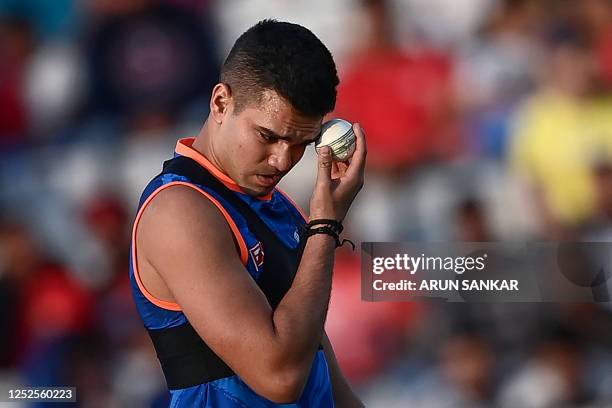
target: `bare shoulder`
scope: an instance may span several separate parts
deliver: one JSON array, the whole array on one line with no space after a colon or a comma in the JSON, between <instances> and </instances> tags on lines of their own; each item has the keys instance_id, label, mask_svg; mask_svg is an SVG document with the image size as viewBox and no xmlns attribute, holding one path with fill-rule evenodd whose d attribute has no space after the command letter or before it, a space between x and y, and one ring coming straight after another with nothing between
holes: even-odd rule
<instances>
[{"instance_id":1,"label":"bare shoulder","mask_svg":"<svg viewBox=\"0 0 612 408\"><path fill-rule=\"evenodd\" d=\"M185 185L175 185L161 191L150 203L143 213L138 226L138 242L141 253L156 269L163 277L166 264L176 265L176 256L184 256L193 250L204 251L208 257L215 257L216 253L220 252L225 256L236 254L232 233L227 221L216 204L199 189Z\"/></svg>"},{"instance_id":2,"label":"bare shoulder","mask_svg":"<svg viewBox=\"0 0 612 408\"><path fill-rule=\"evenodd\" d=\"M181 184L172 186L161 191L149 205L142 217L141 222L145 231L149 225L155 227L165 227L170 232L174 223L182 228L191 225L196 228L201 225L222 226L226 224L225 220L211 196L206 195L198 187ZM219 233L220 231L209 229L211 233ZM225 228L229 234L229 229Z\"/></svg>"}]
</instances>

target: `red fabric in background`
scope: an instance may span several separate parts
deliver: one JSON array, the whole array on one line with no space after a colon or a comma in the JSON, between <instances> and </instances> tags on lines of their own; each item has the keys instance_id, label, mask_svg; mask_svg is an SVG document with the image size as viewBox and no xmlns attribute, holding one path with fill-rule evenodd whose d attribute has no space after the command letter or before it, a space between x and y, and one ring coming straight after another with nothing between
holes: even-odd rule
<instances>
[{"instance_id":1,"label":"red fabric in background","mask_svg":"<svg viewBox=\"0 0 612 408\"><path fill-rule=\"evenodd\" d=\"M0 148L7 147L23 142L27 128L27 114L23 103L21 91L22 81L21 67L10 67L0 61Z\"/></svg>"},{"instance_id":2,"label":"red fabric in background","mask_svg":"<svg viewBox=\"0 0 612 408\"><path fill-rule=\"evenodd\" d=\"M88 329L93 318L92 313L95 299L91 293L71 277L69 272L60 266L52 265L45 265L34 274L25 288L24 307L24 312L26 331L28 339L45 337L60 337L68 334L81 332Z\"/></svg>"},{"instance_id":3,"label":"red fabric in background","mask_svg":"<svg viewBox=\"0 0 612 408\"><path fill-rule=\"evenodd\" d=\"M326 331L332 343L337 359L345 375L351 383L357 386L364 383L381 371L399 355L405 346L406 337L423 307L420 303L380 302L365 302L361 300L361 269L359 257L343 251L338 251L334 269L334 276L331 299L326 326Z\"/></svg>"},{"instance_id":4,"label":"red fabric in background","mask_svg":"<svg viewBox=\"0 0 612 408\"><path fill-rule=\"evenodd\" d=\"M368 166L372 169L389 169L410 167L427 158L436 147L436 124L450 97L450 59L443 55L432 53L422 52L417 55L409 55L396 50L370 51L352 58L345 62L346 71L341 73L336 109L333 115L359 122L367 133L368 141Z\"/></svg>"},{"instance_id":5,"label":"red fabric in background","mask_svg":"<svg viewBox=\"0 0 612 408\"><path fill-rule=\"evenodd\" d=\"M600 71L601 78L608 88L612 87L612 27L607 29L605 33L601 36L597 42L596 49L596 53Z\"/></svg>"}]
</instances>

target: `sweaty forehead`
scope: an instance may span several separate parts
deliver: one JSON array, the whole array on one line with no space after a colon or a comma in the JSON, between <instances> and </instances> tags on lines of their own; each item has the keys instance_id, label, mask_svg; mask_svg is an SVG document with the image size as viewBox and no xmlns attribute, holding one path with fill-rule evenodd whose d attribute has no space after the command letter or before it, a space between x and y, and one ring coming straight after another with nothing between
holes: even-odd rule
<instances>
[{"instance_id":1,"label":"sweaty forehead","mask_svg":"<svg viewBox=\"0 0 612 408\"><path fill-rule=\"evenodd\" d=\"M245 109L251 122L256 126L264 127L271 130L279 136L303 139L311 138L317 135L320 131L322 117L314 117L306 116L295 110L289 102L274 91L270 90L265 90L258 105L254 105Z\"/></svg>"}]
</instances>

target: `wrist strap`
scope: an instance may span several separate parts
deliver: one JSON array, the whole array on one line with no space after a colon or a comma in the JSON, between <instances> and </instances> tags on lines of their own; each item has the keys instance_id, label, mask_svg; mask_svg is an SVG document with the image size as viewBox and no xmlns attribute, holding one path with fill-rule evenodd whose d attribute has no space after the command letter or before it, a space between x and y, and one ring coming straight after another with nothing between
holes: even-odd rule
<instances>
[{"instance_id":1,"label":"wrist strap","mask_svg":"<svg viewBox=\"0 0 612 408\"><path fill-rule=\"evenodd\" d=\"M311 220L305 227L310 228L316 225L324 225L328 226L338 233L339 234L343 231L343 227L344 228L340 222L334 219L314 219L316 220Z\"/></svg>"},{"instance_id":2,"label":"wrist strap","mask_svg":"<svg viewBox=\"0 0 612 408\"><path fill-rule=\"evenodd\" d=\"M306 226L306 230L305 234L306 238L318 234L324 234L332 236L336 242L336 247L342 246L347 242L351 245L353 250L355 250L355 244L351 240L345 239L340 240L339 235L343 230L342 224L336 220L332 219L316 219L310 221ZM314 227L318 225L322 225L315 228Z\"/></svg>"}]
</instances>

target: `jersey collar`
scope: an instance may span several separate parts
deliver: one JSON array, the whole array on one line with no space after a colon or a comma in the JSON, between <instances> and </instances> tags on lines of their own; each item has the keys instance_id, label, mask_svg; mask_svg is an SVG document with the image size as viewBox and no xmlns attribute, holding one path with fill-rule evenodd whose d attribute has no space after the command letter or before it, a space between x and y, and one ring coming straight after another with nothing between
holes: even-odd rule
<instances>
[{"instance_id":1,"label":"jersey collar","mask_svg":"<svg viewBox=\"0 0 612 408\"><path fill-rule=\"evenodd\" d=\"M241 187L226 174L219 169L201 153L192 147L196 137L190 137L186 138L178 139L176 146L175 153L179 155L191 158L207 170L228 188L233 191L248 195ZM274 190L269 194L262 197L256 197L259 199L265 201L271 200Z\"/></svg>"}]
</instances>

